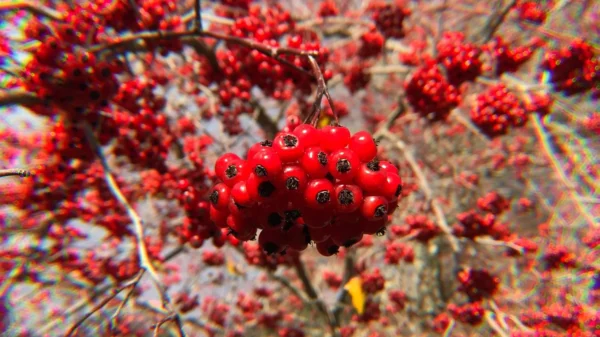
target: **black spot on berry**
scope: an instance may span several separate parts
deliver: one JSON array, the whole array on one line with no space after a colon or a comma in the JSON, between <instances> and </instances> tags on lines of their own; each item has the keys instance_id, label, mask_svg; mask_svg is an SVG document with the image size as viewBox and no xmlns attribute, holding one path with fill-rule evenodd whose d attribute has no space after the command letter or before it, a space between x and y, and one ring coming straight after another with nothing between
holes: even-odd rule
<instances>
[{"instance_id":1,"label":"black spot on berry","mask_svg":"<svg viewBox=\"0 0 600 337\"><path fill-rule=\"evenodd\" d=\"M283 142L286 147L295 147L298 143L298 138L292 135L285 135L283 138Z\"/></svg>"},{"instance_id":2,"label":"black spot on berry","mask_svg":"<svg viewBox=\"0 0 600 337\"><path fill-rule=\"evenodd\" d=\"M75 69L72 74L74 75L72 76L78 77L82 75L82 71L79 69Z\"/></svg>"},{"instance_id":3,"label":"black spot on berry","mask_svg":"<svg viewBox=\"0 0 600 337\"><path fill-rule=\"evenodd\" d=\"M346 159L340 159L336 164L336 170L340 173L345 173L351 170L351 166L349 161Z\"/></svg>"},{"instance_id":4,"label":"black spot on berry","mask_svg":"<svg viewBox=\"0 0 600 337\"><path fill-rule=\"evenodd\" d=\"M286 189L291 190L297 190L299 187L299 179L296 177L288 177L286 181Z\"/></svg>"},{"instance_id":5,"label":"black spot on berry","mask_svg":"<svg viewBox=\"0 0 600 337\"><path fill-rule=\"evenodd\" d=\"M267 218L267 224L272 227L276 227L281 225L283 220L283 218L279 213L275 212L272 212Z\"/></svg>"},{"instance_id":6,"label":"black spot on berry","mask_svg":"<svg viewBox=\"0 0 600 337\"><path fill-rule=\"evenodd\" d=\"M82 83L79 85L79 89L82 91L84 91L88 89L88 85L86 83Z\"/></svg>"},{"instance_id":7,"label":"black spot on berry","mask_svg":"<svg viewBox=\"0 0 600 337\"><path fill-rule=\"evenodd\" d=\"M238 173L237 167L234 165L229 165L225 171L226 177L230 179L236 177Z\"/></svg>"},{"instance_id":8,"label":"black spot on berry","mask_svg":"<svg viewBox=\"0 0 600 337\"><path fill-rule=\"evenodd\" d=\"M262 177L268 176L267 175L267 170L261 165L257 165L254 170L254 172L257 176Z\"/></svg>"},{"instance_id":9,"label":"black spot on berry","mask_svg":"<svg viewBox=\"0 0 600 337\"><path fill-rule=\"evenodd\" d=\"M332 245L327 248L327 252L330 254L337 254L339 251L339 246L335 245Z\"/></svg>"},{"instance_id":10,"label":"black spot on berry","mask_svg":"<svg viewBox=\"0 0 600 337\"><path fill-rule=\"evenodd\" d=\"M359 239L353 238L355 239L351 239L343 243L343 246L346 248L348 248L352 246L360 241Z\"/></svg>"},{"instance_id":11,"label":"black spot on berry","mask_svg":"<svg viewBox=\"0 0 600 337\"><path fill-rule=\"evenodd\" d=\"M370 170L375 171L379 171L380 169L379 161L378 159L374 159L368 163L367 166Z\"/></svg>"},{"instance_id":12,"label":"black spot on berry","mask_svg":"<svg viewBox=\"0 0 600 337\"><path fill-rule=\"evenodd\" d=\"M325 177L328 180L333 183L335 183L335 177L333 177L333 175L331 173L327 173Z\"/></svg>"},{"instance_id":13,"label":"black spot on berry","mask_svg":"<svg viewBox=\"0 0 600 337\"><path fill-rule=\"evenodd\" d=\"M268 242L264 244L263 248L264 252L268 255L272 255L279 251L279 247L276 243L270 242Z\"/></svg>"},{"instance_id":14,"label":"black spot on berry","mask_svg":"<svg viewBox=\"0 0 600 337\"><path fill-rule=\"evenodd\" d=\"M380 218L386 215L387 213L387 206L385 205L379 205L375 210L374 215L376 218Z\"/></svg>"},{"instance_id":15,"label":"black spot on berry","mask_svg":"<svg viewBox=\"0 0 600 337\"><path fill-rule=\"evenodd\" d=\"M386 227L385 226L381 228L376 232L376 235L380 237L385 235L386 231Z\"/></svg>"},{"instance_id":16,"label":"black spot on berry","mask_svg":"<svg viewBox=\"0 0 600 337\"><path fill-rule=\"evenodd\" d=\"M94 100L98 100L100 97L100 93L97 91L95 90L90 92L90 99Z\"/></svg>"},{"instance_id":17,"label":"black spot on berry","mask_svg":"<svg viewBox=\"0 0 600 337\"><path fill-rule=\"evenodd\" d=\"M308 227L309 226L303 225L303 233L305 237L305 242L308 244L310 244L312 240L310 236L310 233Z\"/></svg>"},{"instance_id":18,"label":"black spot on berry","mask_svg":"<svg viewBox=\"0 0 600 337\"><path fill-rule=\"evenodd\" d=\"M322 152L319 152L317 156L318 160L321 165L326 166L328 162L326 153Z\"/></svg>"},{"instance_id":19,"label":"black spot on berry","mask_svg":"<svg viewBox=\"0 0 600 337\"><path fill-rule=\"evenodd\" d=\"M347 189L344 189L339 193L338 198L339 203L343 205L351 205L354 201L354 197L353 192Z\"/></svg>"},{"instance_id":20,"label":"black spot on berry","mask_svg":"<svg viewBox=\"0 0 600 337\"><path fill-rule=\"evenodd\" d=\"M265 141L260 142L260 145L264 147L272 147L272 141L267 140L263 140Z\"/></svg>"},{"instance_id":21,"label":"black spot on berry","mask_svg":"<svg viewBox=\"0 0 600 337\"><path fill-rule=\"evenodd\" d=\"M324 204L330 201L330 195L329 191L321 191L316 194L316 201L320 204Z\"/></svg>"},{"instance_id":22,"label":"black spot on berry","mask_svg":"<svg viewBox=\"0 0 600 337\"><path fill-rule=\"evenodd\" d=\"M275 187L271 182L267 181L260 183L258 187L258 192L260 196L266 198L272 195L275 191Z\"/></svg>"},{"instance_id":23,"label":"black spot on berry","mask_svg":"<svg viewBox=\"0 0 600 337\"><path fill-rule=\"evenodd\" d=\"M100 72L101 76L105 78L109 77L111 74L111 72L109 68L103 68Z\"/></svg>"},{"instance_id":24,"label":"black spot on berry","mask_svg":"<svg viewBox=\"0 0 600 337\"><path fill-rule=\"evenodd\" d=\"M403 188L401 184L400 183L397 187L396 192L395 190L395 195L396 197L400 196L400 195L402 192Z\"/></svg>"}]
</instances>

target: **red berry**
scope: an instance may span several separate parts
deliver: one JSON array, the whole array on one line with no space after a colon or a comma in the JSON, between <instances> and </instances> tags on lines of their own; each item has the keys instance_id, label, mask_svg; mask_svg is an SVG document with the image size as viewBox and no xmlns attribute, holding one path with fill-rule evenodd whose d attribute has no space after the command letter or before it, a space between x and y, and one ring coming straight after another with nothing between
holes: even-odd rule
<instances>
[{"instance_id":1,"label":"red berry","mask_svg":"<svg viewBox=\"0 0 600 337\"><path fill-rule=\"evenodd\" d=\"M386 177L386 181L383 186L383 190L382 194L389 202L394 201L398 199L401 194L403 185L402 179L396 174L388 173Z\"/></svg>"},{"instance_id":2,"label":"red berry","mask_svg":"<svg viewBox=\"0 0 600 337\"><path fill-rule=\"evenodd\" d=\"M256 153L257 153L264 149L272 149L272 142L268 140L264 140L266 141L259 142L255 144L251 147L248 150L246 157L248 159L252 159Z\"/></svg>"},{"instance_id":3,"label":"red berry","mask_svg":"<svg viewBox=\"0 0 600 337\"><path fill-rule=\"evenodd\" d=\"M347 146L350 141L351 136L350 132L346 127L340 126L327 126L321 130L321 135L322 139L321 146L326 152L332 152L336 150L341 149Z\"/></svg>"},{"instance_id":4,"label":"red berry","mask_svg":"<svg viewBox=\"0 0 600 337\"><path fill-rule=\"evenodd\" d=\"M309 182L305 191L304 197L306 204L309 208L318 209L323 209L327 208L332 205L332 200L334 193L332 184L329 180L325 179L316 179Z\"/></svg>"},{"instance_id":5,"label":"red berry","mask_svg":"<svg viewBox=\"0 0 600 337\"><path fill-rule=\"evenodd\" d=\"M362 191L359 186L355 185L345 184L339 184L334 186L335 198L334 200L335 204L335 210L339 213L351 213L360 208L362 204L363 200L363 195Z\"/></svg>"},{"instance_id":6,"label":"red berry","mask_svg":"<svg viewBox=\"0 0 600 337\"><path fill-rule=\"evenodd\" d=\"M386 178L385 172L380 169L379 162L376 160L370 161L372 162L362 164L357 175L356 180L357 184L364 190L365 194L373 193L376 194L380 193L383 186L385 184Z\"/></svg>"},{"instance_id":7,"label":"red berry","mask_svg":"<svg viewBox=\"0 0 600 337\"><path fill-rule=\"evenodd\" d=\"M301 210L303 220L306 225L312 228L321 228L329 225L332 221L333 213L326 210L322 210L318 211L308 208L306 208Z\"/></svg>"},{"instance_id":8,"label":"red berry","mask_svg":"<svg viewBox=\"0 0 600 337\"><path fill-rule=\"evenodd\" d=\"M224 173L226 168L232 161L241 159L239 156L234 153L226 153L219 157L215 163L215 167L214 168L217 175L219 179L224 180L223 177L219 176L220 172Z\"/></svg>"},{"instance_id":9,"label":"red berry","mask_svg":"<svg viewBox=\"0 0 600 337\"><path fill-rule=\"evenodd\" d=\"M399 173L398 169L395 165L388 161L379 161L379 166L382 171L398 175Z\"/></svg>"},{"instance_id":10,"label":"red berry","mask_svg":"<svg viewBox=\"0 0 600 337\"><path fill-rule=\"evenodd\" d=\"M283 231L284 241L288 246L291 249L298 251L302 251L307 248L308 244L310 240L308 229L305 225L296 224L294 225L286 231Z\"/></svg>"},{"instance_id":11,"label":"red berry","mask_svg":"<svg viewBox=\"0 0 600 337\"><path fill-rule=\"evenodd\" d=\"M295 165L292 165L284 167L280 180L281 190L286 191L286 193L301 194L303 193L306 187L308 180L307 176L305 172L302 167Z\"/></svg>"},{"instance_id":12,"label":"red berry","mask_svg":"<svg viewBox=\"0 0 600 337\"><path fill-rule=\"evenodd\" d=\"M279 156L273 149L268 148L260 151L253 156L250 161L250 170L255 174L260 177L265 177L274 178L278 176L282 171L282 162Z\"/></svg>"},{"instance_id":13,"label":"red berry","mask_svg":"<svg viewBox=\"0 0 600 337\"><path fill-rule=\"evenodd\" d=\"M368 162L374 159L377 154L377 146L371 134L365 131L359 131L353 135L350 141L349 148L356 153L361 162Z\"/></svg>"},{"instance_id":14,"label":"red berry","mask_svg":"<svg viewBox=\"0 0 600 337\"><path fill-rule=\"evenodd\" d=\"M339 246L335 244L331 238L328 239L322 242L317 243L316 246L319 253L323 256L331 256L338 253L339 249Z\"/></svg>"},{"instance_id":15,"label":"red berry","mask_svg":"<svg viewBox=\"0 0 600 337\"><path fill-rule=\"evenodd\" d=\"M315 146L319 146L321 139L321 132L313 126L309 124L301 124L293 130L293 134L297 136L300 142L307 148Z\"/></svg>"},{"instance_id":16,"label":"red berry","mask_svg":"<svg viewBox=\"0 0 600 337\"><path fill-rule=\"evenodd\" d=\"M256 203L256 199L252 198L249 193L247 189L247 185L246 181L241 181L236 184L231 190L230 194L231 198L235 204L240 205L244 207L250 207Z\"/></svg>"},{"instance_id":17,"label":"red berry","mask_svg":"<svg viewBox=\"0 0 600 337\"><path fill-rule=\"evenodd\" d=\"M228 214L228 210L224 211L222 211L218 210L211 205L209 210L209 214L210 218L215 224L217 226L221 228L225 228L227 226L226 223L227 218Z\"/></svg>"},{"instance_id":18,"label":"red berry","mask_svg":"<svg viewBox=\"0 0 600 337\"><path fill-rule=\"evenodd\" d=\"M297 136L291 133L287 133L281 132L275 138L273 142L273 149L277 152L280 157L282 162L286 163L290 163L298 161L302 157L304 153L305 147L303 143L301 142Z\"/></svg>"},{"instance_id":19,"label":"red berry","mask_svg":"<svg viewBox=\"0 0 600 337\"><path fill-rule=\"evenodd\" d=\"M368 220L363 220L363 221L362 225L364 234L372 235L380 233L384 233L385 227L386 226L388 221L387 216L385 216L379 219L370 221Z\"/></svg>"},{"instance_id":20,"label":"red berry","mask_svg":"<svg viewBox=\"0 0 600 337\"><path fill-rule=\"evenodd\" d=\"M225 184L231 188L237 183L246 179L247 179L250 172L248 163L244 160L232 160L226 167L222 175L222 179ZM216 174L219 175L219 173Z\"/></svg>"},{"instance_id":21,"label":"red berry","mask_svg":"<svg viewBox=\"0 0 600 337\"><path fill-rule=\"evenodd\" d=\"M301 165L309 177L315 179L319 178L323 178L327 175L328 171L328 157L325 151L319 147L311 147L306 150L301 160Z\"/></svg>"},{"instance_id":22,"label":"red berry","mask_svg":"<svg viewBox=\"0 0 600 337\"><path fill-rule=\"evenodd\" d=\"M258 244L267 255L270 255L282 253L286 248L287 246L284 242L282 232L278 229L269 229L261 231L258 237Z\"/></svg>"},{"instance_id":23,"label":"red berry","mask_svg":"<svg viewBox=\"0 0 600 337\"><path fill-rule=\"evenodd\" d=\"M257 229L256 226L252 225L251 222L244 218L235 216L230 214L227 218L227 225L230 229L233 236L242 241L252 240L255 237Z\"/></svg>"},{"instance_id":24,"label":"red berry","mask_svg":"<svg viewBox=\"0 0 600 337\"><path fill-rule=\"evenodd\" d=\"M340 149L331 153L328 159L328 169L332 176L337 179L344 183L351 182L358 171L360 166L360 159L352 150L348 149Z\"/></svg>"},{"instance_id":25,"label":"red berry","mask_svg":"<svg viewBox=\"0 0 600 337\"><path fill-rule=\"evenodd\" d=\"M223 183L219 183L212 188L209 196L209 200L212 206L216 209L223 211L227 211L230 194L230 188Z\"/></svg>"},{"instance_id":26,"label":"red berry","mask_svg":"<svg viewBox=\"0 0 600 337\"><path fill-rule=\"evenodd\" d=\"M385 197L377 196L368 196L364 198L363 203L361 207L361 213L364 218L370 221L382 219L387 217L388 211L388 202Z\"/></svg>"},{"instance_id":27,"label":"red berry","mask_svg":"<svg viewBox=\"0 0 600 337\"><path fill-rule=\"evenodd\" d=\"M316 243L320 243L325 241L330 238L331 231L330 226L316 228L312 227L308 227L308 231L309 233L310 239Z\"/></svg>"}]
</instances>

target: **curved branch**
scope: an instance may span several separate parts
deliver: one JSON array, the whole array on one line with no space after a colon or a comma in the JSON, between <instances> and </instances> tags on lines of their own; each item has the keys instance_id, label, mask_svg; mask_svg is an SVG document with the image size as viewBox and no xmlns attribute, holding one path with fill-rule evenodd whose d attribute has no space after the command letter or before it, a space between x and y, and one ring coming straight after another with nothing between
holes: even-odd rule
<instances>
[{"instance_id":1,"label":"curved branch","mask_svg":"<svg viewBox=\"0 0 600 337\"><path fill-rule=\"evenodd\" d=\"M46 17L53 20L58 21L64 20L64 16L59 12L51 8L42 5L38 3L38 1L35 2L27 0L20 0L18 1L0 1L0 12L4 11L15 10L25 10L37 15Z\"/></svg>"},{"instance_id":2,"label":"curved branch","mask_svg":"<svg viewBox=\"0 0 600 337\"><path fill-rule=\"evenodd\" d=\"M40 103L43 103L43 100L38 97L34 94L23 90L15 89L16 90L0 91L0 108L7 106L16 105L28 105Z\"/></svg>"}]
</instances>

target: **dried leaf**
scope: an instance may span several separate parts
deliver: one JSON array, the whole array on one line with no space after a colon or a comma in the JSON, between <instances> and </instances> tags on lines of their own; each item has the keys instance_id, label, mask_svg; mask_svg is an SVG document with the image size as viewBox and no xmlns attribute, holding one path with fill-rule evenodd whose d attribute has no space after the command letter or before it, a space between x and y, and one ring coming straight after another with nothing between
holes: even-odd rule
<instances>
[{"instance_id":1,"label":"dried leaf","mask_svg":"<svg viewBox=\"0 0 600 337\"><path fill-rule=\"evenodd\" d=\"M363 293L361 278L356 276L350 279L344 287L345 290L350 294L352 301L353 306L359 314L363 314L365 305L366 297L364 291Z\"/></svg>"}]
</instances>

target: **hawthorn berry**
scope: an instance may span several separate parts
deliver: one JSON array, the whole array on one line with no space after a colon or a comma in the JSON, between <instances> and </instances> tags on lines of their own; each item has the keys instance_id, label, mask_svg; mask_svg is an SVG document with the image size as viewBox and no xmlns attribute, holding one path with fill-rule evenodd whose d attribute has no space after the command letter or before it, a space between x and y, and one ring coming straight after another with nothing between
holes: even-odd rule
<instances>
[{"instance_id":1,"label":"hawthorn berry","mask_svg":"<svg viewBox=\"0 0 600 337\"><path fill-rule=\"evenodd\" d=\"M333 126L327 126L321 130L321 136L323 140L320 145L324 151L330 153L336 150L341 149L347 146L350 141L351 135L349 130L345 127L332 125Z\"/></svg>"},{"instance_id":2,"label":"hawthorn berry","mask_svg":"<svg viewBox=\"0 0 600 337\"><path fill-rule=\"evenodd\" d=\"M347 183L352 181L358 170L360 166L360 161L358 156L351 149L344 148L335 151L331 153L328 159L328 168L329 172L333 177L341 182Z\"/></svg>"},{"instance_id":3,"label":"hawthorn berry","mask_svg":"<svg viewBox=\"0 0 600 337\"><path fill-rule=\"evenodd\" d=\"M332 200L334 193L332 184L329 180L325 179L314 179L309 182L306 188L304 195L305 202L307 207L315 209L323 209L327 208L332 204Z\"/></svg>"},{"instance_id":4,"label":"hawthorn berry","mask_svg":"<svg viewBox=\"0 0 600 337\"><path fill-rule=\"evenodd\" d=\"M386 177L385 172L382 171L379 164L379 161L376 159L368 163L363 163L359 169L356 179L357 184L367 193L379 193L384 185L386 181Z\"/></svg>"},{"instance_id":5,"label":"hawthorn berry","mask_svg":"<svg viewBox=\"0 0 600 337\"><path fill-rule=\"evenodd\" d=\"M371 134L365 131L359 131L352 136L349 144L349 148L357 155L361 162L368 162L374 159L377 154L377 145Z\"/></svg>"},{"instance_id":6,"label":"hawthorn berry","mask_svg":"<svg viewBox=\"0 0 600 337\"><path fill-rule=\"evenodd\" d=\"M335 204L335 208L338 213L351 213L355 211L361 207L363 200L363 195L362 191L360 187L356 185L346 184L336 184L334 187L335 198L334 200Z\"/></svg>"},{"instance_id":7,"label":"hawthorn berry","mask_svg":"<svg viewBox=\"0 0 600 337\"><path fill-rule=\"evenodd\" d=\"M296 135L291 133L279 133L274 139L272 147L277 153L281 159L282 163L290 163L295 162L303 156L304 152L304 145Z\"/></svg>"},{"instance_id":8,"label":"hawthorn berry","mask_svg":"<svg viewBox=\"0 0 600 337\"><path fill-rule=\"evenodd\" d=\"M223 183L219 183L213 187L209 195L209 200L211 204L214 208L222 211L227 209L229 201L230 191L229 187Z\"/></svg>"},{"instance_id":9,"label":"hawthorn berry","mask_svg":"<svg viewBox=\"0 0 600 337\"><path fill-rule=\"evenodd\" d=\"M370 221L378 220L386 217L388 213L388 201L384 197L378 196L368 196L364 198L363 203L361 207L361 213L364 218Z\"/></svg>"},{"instance_id":10,"label":"hawthorn berry","mask_svg":"<svg viewBox=\"0 0 600 337\"><path fill-rule=\"evenodd\" d=\"M281 173L282 169L282 162L280 156L276 153L274 149L267 148L260 151L255 154L250 161L250 165L251 172L260 177L264 177L275 178Z\"/></svg>"},{"instance_id":11,"label":"hawthorn berry","mask_svg":"<svg viewBox=\"0 0 600 337\"><path fill-rule=\"evenodd\" d=\"M314 179L323 178L328 174L328 163L329 161L327 153L319 147L312 147L307 149L302 157L301 164L308 176Z\"/></svg>"},{"instance_id":12,"label":"hawthorn berry","mask_svg":"<svg viewBox=\"0 0 600 337\"><path fill-rule=\"evenodd\" d=\"M321 142L321 132L313 126L309 124L300 124L293 130L293 134L297 136L299 141L303 144L305 148L311 148L309 147L319 146Z\"/></svg>"}]
</instances>

